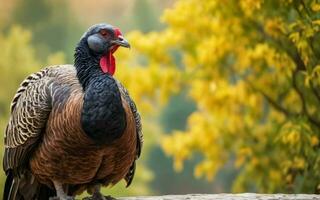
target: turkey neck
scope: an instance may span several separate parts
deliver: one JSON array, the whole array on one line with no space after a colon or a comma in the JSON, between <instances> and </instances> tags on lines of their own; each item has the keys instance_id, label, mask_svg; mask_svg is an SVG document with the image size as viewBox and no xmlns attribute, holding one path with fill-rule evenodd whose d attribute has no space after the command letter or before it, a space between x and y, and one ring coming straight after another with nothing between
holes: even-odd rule
<instances>
[{"instance_id":1,"label":"turkey neck","mask_svg":"<svg viewBox=\"0 0 320 200\"><path fill-rule=\"evenodd\" d=\"M87 45L80 42L80 43L76 49L75 58L75 65L77 73L77 76L84 92L84 100L81 115L81 124L85 133L98 144L106 144L111 143L122 135L126 126L126 116L125 111L122 105L121 95L116 82L111 75L103 73L99 65L99 56L92 53Z\"/></svg>"}]
</instances>

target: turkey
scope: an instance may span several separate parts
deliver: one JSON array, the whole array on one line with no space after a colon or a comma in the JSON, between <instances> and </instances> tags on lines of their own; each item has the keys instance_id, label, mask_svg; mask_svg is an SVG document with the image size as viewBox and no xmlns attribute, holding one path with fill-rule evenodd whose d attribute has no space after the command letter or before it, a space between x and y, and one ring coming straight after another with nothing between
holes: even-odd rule
<instances>
[{"instance_id":1,"label":"turkey","mask_svg":"<svg viewBox=\"0 0 320 200\"><path fill-rule=\"evenodd\" d=\"M101 186L113 185L123 179L130 185L135 174L135 162L140 156L142 145L142 135L140 117L134 102L122 84L113 77L116 67L114 53L118 47L130 48L128 41L123 37L119 29L108 24L98 24L91 27L84 33L75 49L75 58L74 65L60 65L48 67L27 77L21 84L11 104L11 115L5 133L5 151L3 161L4 170L7 176L4 189L3 200L39 200L52 199L69 200L86 190L93 196L89 199L103 200L107 198L100 193Z\"/></svg>"}]
</instances>

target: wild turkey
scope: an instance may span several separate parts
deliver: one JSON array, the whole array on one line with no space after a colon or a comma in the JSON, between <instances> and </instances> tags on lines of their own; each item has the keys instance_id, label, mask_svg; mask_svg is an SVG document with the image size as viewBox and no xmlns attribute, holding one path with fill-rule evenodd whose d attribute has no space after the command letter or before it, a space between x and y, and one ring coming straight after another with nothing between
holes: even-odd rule
<instances>
[{"instance_id":1,"label":"wild turkey","mask_svg":"<svg viewBox=\"0 0 320 200\"><path fill-rule=\"evenodd\" d=\"M133 101L124 87L112 76L115 71L115 59L113 54L119 46L130 48L129 43L124 39L119 29L107 24L98 24L91 27L82 37L75 50L75 60L74 65L59 65L46 68L27 77L22 83L13 99L11 106L11 116L5 132L5 151L3 164L7 177L4 190L3 200L29 200L36 199L43 200L56 195L52 199L73 199L75 195L87 190L93 194L92 199L106 199L100 192L100 186L114 185L123 178L130 186L135 170L135 161L140 155L142 144L142 137L140 116Z\"/></svg>"}]
</instances>

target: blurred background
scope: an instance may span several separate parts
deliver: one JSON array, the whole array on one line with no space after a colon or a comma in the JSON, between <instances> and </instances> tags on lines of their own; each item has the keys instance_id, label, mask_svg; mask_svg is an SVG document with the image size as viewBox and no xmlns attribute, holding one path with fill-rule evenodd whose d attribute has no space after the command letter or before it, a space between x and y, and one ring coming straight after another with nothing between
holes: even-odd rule
<instances>
[{"instance_id":1,"label":"blurred background","mask_svg":"<svg viewBox=\"0 0 320 200\"><path fill-rule=\"evenodd\" d=\"M104 193L116 196L235 192L257 192L320 193L320 187L320 77L320 33L320 2L316 0L231 0L227 1L209 0L198 1L194 0L83 0L79 1L47 0L0 0L0 129L3 133L9 117L9 106L19 84L27 75L49 65L69 63L73 63L74 48L82 34L93 24L104 22L119 27L132 46L132 50L120 49L116 52L117 70L115 77L123 82L136 102L143 118L143 129L145 140L142 156L139 160L136 176L131 187L127 190L122 183L110 189L104 189ZM2 172L0 183L2 189L6 177Z\"/></svg>"}]
</instances>

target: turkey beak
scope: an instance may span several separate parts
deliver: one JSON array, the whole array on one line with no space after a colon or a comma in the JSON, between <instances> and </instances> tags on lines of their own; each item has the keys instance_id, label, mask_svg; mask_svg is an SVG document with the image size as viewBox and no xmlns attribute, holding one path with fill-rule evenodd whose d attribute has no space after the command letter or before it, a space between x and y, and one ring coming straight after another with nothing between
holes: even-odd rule
<instances>
[{"instance_id":1,"label":"turkey beak","mask_svg":"<svg viewBox=\"0 0 320 200\"><path fill-rule=\"evenodd\" d=\"M119 34L118 39L112 41L112 44L115 44L126 48L130 48L131 47L128 41L121 35L120 36Z\"/></svg>"}]
</instances>

